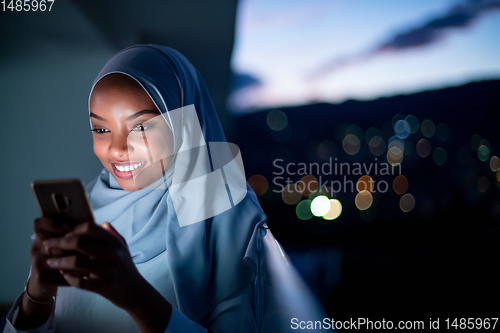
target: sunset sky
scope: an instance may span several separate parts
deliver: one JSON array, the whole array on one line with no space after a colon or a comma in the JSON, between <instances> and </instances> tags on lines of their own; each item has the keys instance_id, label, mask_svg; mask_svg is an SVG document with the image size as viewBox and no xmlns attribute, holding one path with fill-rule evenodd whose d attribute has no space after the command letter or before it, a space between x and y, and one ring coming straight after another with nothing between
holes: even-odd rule
<instances>
[{"instance_id":1,"label":"sunset sky","mask_svg":"<svg viewBox=\"0 0 500 333\"><path fill-rule=\"evenodd\" d=\"M500 78L500 1L421 0L417 1L317 0L302 1L294 0L241 0L238 11L235 46L233 51L232 68L236 74L235 89L229 101L230 108L236 112L252 111L264 108L304 104L321 101L337 103L350 99L367 100L459 85L473 81Z\"/></svg>"}]
</instances>

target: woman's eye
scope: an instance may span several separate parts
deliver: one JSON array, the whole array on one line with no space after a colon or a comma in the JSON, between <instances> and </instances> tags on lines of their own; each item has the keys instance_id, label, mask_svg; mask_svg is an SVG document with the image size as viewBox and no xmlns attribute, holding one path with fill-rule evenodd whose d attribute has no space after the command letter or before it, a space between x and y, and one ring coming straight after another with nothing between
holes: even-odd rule
<instances>
[{"instance_id":1,"label":"woman's eye","mask_svg":"<svg viewBox=\"0 0 500 333\"><path fill-rule=\"evenodd\" d=\"M91 130L93 132L99 134L103 134L108 130L101 128L95 128Z\"/></svg>"},{"instance_id":2,"label":"woman's eye","mask_svg":"<svg viewBox=\"0 0 500 333\"><path fill-rule=\"evenodd\" d=\"M133 130L138 131L144 131L149 128L147 127L149 126L140 125L136 126Z\"/></svg>"}]
</instances>

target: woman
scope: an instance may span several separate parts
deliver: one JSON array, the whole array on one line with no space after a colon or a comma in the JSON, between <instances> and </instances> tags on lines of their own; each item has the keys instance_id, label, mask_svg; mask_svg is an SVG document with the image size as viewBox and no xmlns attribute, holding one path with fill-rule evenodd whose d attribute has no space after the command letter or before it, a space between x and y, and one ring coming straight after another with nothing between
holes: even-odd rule
<instances>
[{"instance_id":1,"label":"woman","mask_svg":"<svg viewBox=\"0 0 500 333\"><path fill-rule=\"evenodd\" d=\"M31 250L32 267L26 288L9 313L5 332L166 332L258 332L266 320L259 257L259 245L265 232L265 216L254 193L248 186L242 173L241 156L228 145L204 83L194 67L177 51L159 45L137 45L121 51L106 64L95 80L89 99L90 117L94 150L104 167L102 173L86 187L97 223L83 223L71 230L59 221L43 218L36 219L34 226L36 236ZM48 232L62 236L47 239Z\"/></svg>"}]
</instances>

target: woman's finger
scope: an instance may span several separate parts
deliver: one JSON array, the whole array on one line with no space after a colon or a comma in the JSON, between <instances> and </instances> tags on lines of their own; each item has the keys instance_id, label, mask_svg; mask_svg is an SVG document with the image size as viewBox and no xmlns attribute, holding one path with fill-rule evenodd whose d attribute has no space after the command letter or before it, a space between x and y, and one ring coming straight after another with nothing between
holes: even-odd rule
<instances>
[{"instance_id":1,"label":"woman's finger","mask_svg":"<svg viewBox=\"0 0 500 333\"><path fill-rule=\"evenodd\" d=\"M58 257L49 257L46 261L47 266L54 270L58 270L66 273L67 271L84 273L84 275L94 274L97 276L102 276L105 272L109 270L108 264L104 262L90 259L88 256L76 255L70 255L72 256Z\"/></svg>"},{"instance_id":2,"label":"woman's finger","mask_svg":"<svg viewBox=\"0 0 500 333\"><path fill-rule=\"evenodd\" d=\"M100 284L98 279L85 276L76 276L68 274L64 274L63 276L69 285L80 289L96 292L98 292L98 288Z\"/></svg>"},{"instance_id":3,"label":"woman's finger","mask_svg":"<svg viewBox=\"0 0 500 333\"><path fill-rule=\"evenodd\" d=\"M90 256L94 257L98 256L99 258L111 260L113 257L113 247L109 246L104 240L94 238L91 235L70 233L63 237L55 238L46 240L42 243L49 255L57 257L68 254L68 251L75 251Z\"/></svg>"},{"instance_id":4,"label":"woman's finger","mask_svg":"<svg viewBox=\"0 0 500 333\"><path fill-rule=\"evenodd\" d=\"M69 223L65 223L65 221L61 219L54 219L41 217L34 220L34 230L38 237L42 239L47 239L57 234L62 235L72 230L73 227Z\"/></svg>"},{"instance_id":5,"label":"woman's finger","mask_svg":"<svg viewBox=\"0 0 500 333\"><path fill-rule=\"evenodd\" d=\"M94 238L99 239L111 245L119 245L121 242L121 238L116 237L114 234L93 222L86 222L80 224L75 227L71 234L75 234L77 235L84 234Z\"/></svg>"}]
</instances>

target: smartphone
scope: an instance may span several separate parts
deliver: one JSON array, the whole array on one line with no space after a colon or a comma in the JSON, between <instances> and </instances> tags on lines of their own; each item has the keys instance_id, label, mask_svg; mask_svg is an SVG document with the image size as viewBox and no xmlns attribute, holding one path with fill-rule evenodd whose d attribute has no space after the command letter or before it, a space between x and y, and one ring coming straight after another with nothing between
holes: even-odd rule
<instances>
[{"instance_id":1,"label":"smartphone","mask_svg":"<svg viewBox=\"0 0 500 333\"><path fill-rule=\"evenodd\" d=\"M95 223L93 215L83 183L78 179L58 179L56 180L40 180L34 181L31 185L34 191L42 217L52 218L61 223L69 223L73 227L80 223L90 221ZM49 232L46 236L50 238L63 236L63 234L55 234ZM75 276L81 276L80 272L65 272ZM68 285L66 281L62 279L60 285ZM58 271L62 274L66 273L61 270Z\"/></svg>"},{"instance_id":2,"label":"smartphone","mask_svg":"<svg viewBox=\"0 0 500 333\"><path fill-rule=\"evenodd\" d=\"M80 223L90 221L95 223L94 218L85 189L80 179L58 179L56 180L40 180L34 181L31 185L34 191L40 211L43 217L59 219L65 223L69 223L75 226Z\"/></svg>"}]
</instances>

